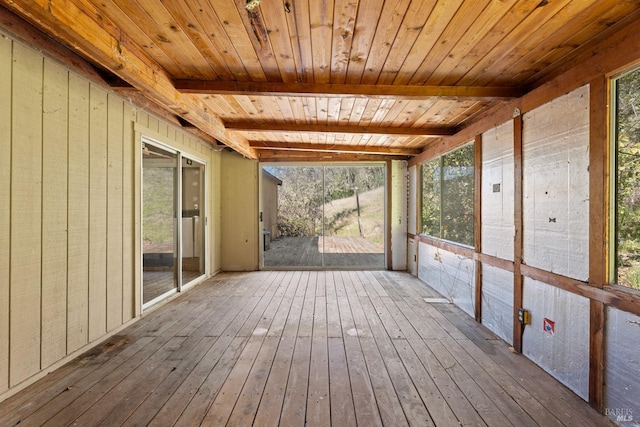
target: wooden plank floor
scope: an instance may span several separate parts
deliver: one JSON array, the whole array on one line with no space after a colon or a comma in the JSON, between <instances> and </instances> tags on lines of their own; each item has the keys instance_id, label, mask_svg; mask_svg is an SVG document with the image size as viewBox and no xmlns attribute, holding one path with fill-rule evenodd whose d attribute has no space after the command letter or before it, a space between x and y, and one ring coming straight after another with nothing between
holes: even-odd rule
<instances>
[{"instance_id":1,"label":"wooden plank floor","mask_svg":"<svg viewBox=\"0 0 640 427\"><path fill-rule=\"evenodd\" d=\"M266 268L316 267L360 269L381 269L385 267L384 248L383 244L376 244L364 238L355 236L329 236L325 237L284 237L271 241L270 248L264 252L264 263Z\"/></svg>"},{"instance_id":2,"label":"wooden plank floor","mask_svg":"<svg viewBox=\"0 0 640 427\"><path fill-rule=\"evenodd\" d=\"M430 426L475 425L498 426L602 426L611 424L570 391L524 357L511 353L506 344L452 305L426 303L422 298L438 296L433 290L406 273L367 271L267 271L218 275L148 314L129 328L0 404L0 426L126 425L299 426Z\"/></svg>"}]
</instances>

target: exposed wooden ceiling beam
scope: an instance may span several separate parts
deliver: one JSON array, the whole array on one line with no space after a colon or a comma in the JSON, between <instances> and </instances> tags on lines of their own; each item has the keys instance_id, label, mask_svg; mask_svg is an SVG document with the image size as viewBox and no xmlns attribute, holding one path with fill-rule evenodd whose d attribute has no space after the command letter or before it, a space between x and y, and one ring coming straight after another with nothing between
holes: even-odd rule
<instances>
[{"instance_id":1,"label":"exposed wooden ceiling beam","mask_svg":"<svg viewBox=\"0 0 640 427\"><path fill-rule=\"evenodd\" d=\"M274 96L347 98L407 99L424 99L429 98L483 100L506 99L516 98L522 95L520 88L511 87L451 86L388 85L329 84L301 83L254 82L228 81L195 80L175 80L175 88L182 93L199 94Z\"/></svg>"},{"instance_id":2,"label":"exposed wooden ceiling beam","mask_svg":"<svg viewBox=\"0 0 640 427\"><path fill-rule=\"evenodd\" d=\"M393 159L406 160L407 156L372 154L348 153L314 153L295 151L269 150L258 150L258 159L262 162L370 162L385 161Z\"/></svg>"},{"instance_id":3,"label":"exposed wooden ceiling beam","mask_svg":"<svg viewBox=\"0 0 640 427\"><path fill-rule=\"evenodd\" d=\"M357 126L346 125L300 124L278 123L260 123L248 121L246 122L228 122L224 125L231 130L249 132L296 132L319 133L369 134L386 135L421 136L449 136L455 134L457 130L456 128L442 127L427 127L421 128L399 127Z\"/></svg>"},{"instance_id":4,"label":"exposed wooden ceiling beam","mask_svg":"<svg viewBox=\"0 0 640 427\"><path fill-rule=\"evenodd\" d=\"M250 141L251 147L260 150L277 150L298 151L316 153L324 152L333 153L370 154L410 156L420 155L421 149L378 146L362 146L350 145L328 144L302 143L276 142L262 142Z\"/></svg>"},{"instance_id":5,"label":"exposed wooden ceiling beam","mask_svg":"<svg viewBox=\"0 0 640 427\"><path fill-rule=\"evenodd\" d=\"M201 130L247 157L256 159L257 155L245 138L227 130L220 119L208 111L204 103L197 96L180 93L174 88L172 80L163 69L126 35L126 31L120 29L87 0L80 0L60 2L35 2L27 0L0 0L0 4L28 20L34 25L68 46L90 61L101 66L139 90L148 98L153 100L196 126Z\"/></svg>"}]
</instances>

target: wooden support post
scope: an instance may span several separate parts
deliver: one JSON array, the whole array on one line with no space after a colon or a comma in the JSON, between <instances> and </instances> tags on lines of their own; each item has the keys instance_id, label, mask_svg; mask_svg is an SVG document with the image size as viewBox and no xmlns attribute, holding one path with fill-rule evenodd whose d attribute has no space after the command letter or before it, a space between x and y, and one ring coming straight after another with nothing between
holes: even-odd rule
<instances>
[{"instance_id":1,"label":"wooden support post","mask_svg":"<svg viewBox=\"0 0 640 427\"><path fill-rule=\"evenodd\" d=\"M603 76L590 82L590 160L589 171L590 175L589 248L589 284L600 289L609 281L609 238L608 230L610 205L609 188L609 168L610 160L609 137L609 114L608 103L610 90L608 78ZM606 306L602 302L591 300L590 307L589 384L589 402L595 409L602 411L604 407L605 334L606 324Z\"/></svg>"},{"instance_id":2,"label":"wooden support post","mask_svg":"<svg viewBox=\"0 0 640 427\"><path fill-rule=\"evenodd\" d=\"M393 270L392 249L392 187L393 189L392 180L393 171L391 160L386 160L386 207L386 224L387 222L386 231L386 266L387 270Z\"/></svg>"},{"instance_id":3,"label":"wooden support post","mask_svg":"<svg viewBox=\"0 0 640 427\"><path fill-rule=\"evenodd\" d=\"M482 199L481 195L482 185L482 135L480 134L475 137L474 148L474 249L476 253L481 253L482 249L481 240L482 235L481 230L481 207ZM482 319L482 263L478 258L475 262L475 320L481 324Z\"/></svg>"},{"instance_id":4,"label":"wooden support post","mask_svg":"<svg viewBox=\"0 0 640 427\"><path fill-rule=\"evenodd\" d=\"M514 123L514 225L515 229L514 242L514 280L513 321L513 348L520 353L522 352L522 339L524 328L518 319L518 310L522 307L523 301L523 277L521 271L521 267L523 255L523 151L522 128L523 126L522 117L518 111L513 119Z\"/></svg>"}]
</instances>

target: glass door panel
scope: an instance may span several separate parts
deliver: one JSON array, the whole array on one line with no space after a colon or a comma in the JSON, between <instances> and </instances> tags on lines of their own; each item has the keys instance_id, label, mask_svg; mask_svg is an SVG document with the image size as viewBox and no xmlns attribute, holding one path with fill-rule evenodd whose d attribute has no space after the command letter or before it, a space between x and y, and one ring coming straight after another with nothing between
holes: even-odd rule
<instances>
[{"instance_id":1,"label":"glass door panel","mask_svg":"<svg viewBox=\"0 0 640 427\"><path fill-rule=\"evenodd\" d=\"M325 168L324 203L324 234L321 238L324 266L328 268L384 268L384 212L385 208L384 167L380 166L332 166Z\"/></svg>"},{"instance_id":2,"label":"glass door panel","mask_svg":"<svg viewBox=\"0 0 640 427\"><path fill-rule=\"evenodd\" d=\"M385 264L385 223L385 166L264 166L262 173L261 212L264 242L264 267L269 268L303 267L320 268L384 268Z\"/></svg>"},{"instance_id":3,"label":"glass door panel","mask_svg":"<svg viewBox=\"0 0 640 427\"><path fill-rule=\"evenodd\" d=\"M262 211L264 263L266 268L291 267L322 267L321 238L323 231L322 209L323 205L323 168L302 166L263 167L262 203L264 211Z\"/></svg>"},{"instance_id":4,"label":"glass door panel","mask_svg":"<svg viewBox=\"0 0 640 427\"><path fill-rule=\"evenodd\" d=\"M204 191L205 165L188 158L182 158L182 165L182 264L182 285L187 284L205 273L205 250Z\"/></svg>"},{"instance_id":5,"label":"glass door panel","mask_svg":"<svg viewBox=\"0 0 640 427\"><path fill-rule=\"evenodd\" d=\"M177 183L177 166L178 154L144 142L142 152L143 173L142 178L143 250L143 304L146 304L178 288L177 265L176 223Z\"/></svg>"}]
</instances>

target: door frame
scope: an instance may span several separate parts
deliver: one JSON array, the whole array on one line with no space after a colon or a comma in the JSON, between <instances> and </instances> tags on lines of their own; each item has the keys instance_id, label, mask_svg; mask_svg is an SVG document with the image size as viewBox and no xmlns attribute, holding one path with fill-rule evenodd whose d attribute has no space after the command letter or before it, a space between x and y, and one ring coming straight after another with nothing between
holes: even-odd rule
<instances>
[{"instance_id":1,"label":"door frame","mask_svg":"<svg viewBox=\"0 0 640 427\"><path fill-rule=\"evenodd\" d=\"M139 251L139 267L140 271L138 291L140 312L147 310L173 295L191 287L208 277L210 269L210 247L208 223L209 207L208 180L209 170L207 161L197 156L177 148L170 142L160 141L158 137L149 136L149 132L141 129L137 147L139 162L139 192L136 196L138 201L139 211L137 215L140 222ZM176 181L174 215L174 245L176 252L175 256L177 265L174 266L175 279L177 282L174 288L145 303L144 298L144 262L143 258L144 238L143 196L144 188L144 179L143 175L144 163L142 156L142 149L146 143L176 155ZM182 216L182 159L188 159L199 163L204 166L202 211L203 221L204 267L204 273L187 283L182 283L182 233Z\"/></svg>"},{"instance_id":2,"label":"door frame","mask_svg":"<svg viewBox=\"0 0 640 427\"><path fill-rule=\"evenodd\" d=\"M259 266L259 270L289 270L293 269L306 270L327 270L336 269L342 267L329 266L325 266L323 261L321 266L282 267L276 268L264 266L263 226L262 216L263 208L263 191L262 168L267 167L323 167L323 180L322 185L324 194L325 184L325 179L324 168L337 167L359 167L374 166L383 168L384 172L384 239L384 264L380 269L387 269L391 260L391 229L390 216L391 208L390 203L391 181L391 171L390 162L384 161L369 161L367 162L258 162L258 210L257 214L259 219L258 226ZM324 228L324 211L323 213L323 230Z\"/></svg>"}]
</instances>

